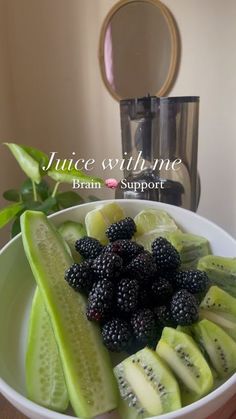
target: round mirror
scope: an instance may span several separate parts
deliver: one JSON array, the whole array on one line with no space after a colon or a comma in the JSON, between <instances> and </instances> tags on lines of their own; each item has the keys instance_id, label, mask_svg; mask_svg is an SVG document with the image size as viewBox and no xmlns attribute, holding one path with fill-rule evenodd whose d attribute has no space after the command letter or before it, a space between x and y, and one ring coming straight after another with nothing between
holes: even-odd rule
<instances>
[{"instance_id":1,"label":"round mirror","mask_svg":"<svg viewBox=\"0 0 236 419\"><path fill-rule=\"evenodd\" d=\"M115 99L119 100L127 98L147 96L147 94L159 96L164 96L170 88L174 80L176 73L178 61L178 34L174 19L166 7L158 0L122 0L113 7L106 18L101 31L99 53L100 66L103 80L109 91Z\"/></svg>"}]
</instances>

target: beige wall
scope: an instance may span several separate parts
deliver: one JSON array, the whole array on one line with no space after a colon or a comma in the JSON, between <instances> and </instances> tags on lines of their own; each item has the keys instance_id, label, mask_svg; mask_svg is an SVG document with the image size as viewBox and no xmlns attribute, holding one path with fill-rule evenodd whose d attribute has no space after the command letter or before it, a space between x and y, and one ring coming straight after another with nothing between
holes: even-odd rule
<instances>
[{"instance_id":1,"label":"beige wall","mask_svg":"<svg viewBox=\"0 0 236 419\"><path fill-rule=\"evenodd\" d=\"M12 78L14 93L14 100L16 123L17 141L41 146L47 151L55 149L65 155L73 151L90 156L101 152L109 154L115 149L118 153L120 143L118 127L119 123L118 104L109 96L104 88L100 77L97 56L97 46L100 27L105 13L113 3L112 1L74 0L22 0L8 0L8 6L9 48L11 56Z\"/></svg>"},{"instance_id":2,"label":"beige wall","mask_svg":"<svg viewBox=\"0 0 236 419\"><path fill-rule=\"evenodd\" d=\"M120 156L121 151L120 142L119 107L103 86L100 75L97 57L98 40L100 28L105 14L116 1L110 0L0 0L0 140L10 140L40 147L48 152L54 150L59 151L64 158L75 150L79 156L95 156L97 160L109 156ZM236 236L236 126L235 122L236 58L235 46L236 32L236 0L165 0L177 20L182 38L182 57L179 75L171 95L201 95L201 104L199 166L202 182L202 196L199 212L217 222ZM0 160L1 192L7 187L17 185L19 171L9 155L1 145Z\"/></svg>"},{"instance_id":3,"label":"beige wall","mask_svg":"<svg viewBox=\"0 0 236 419\"><path fill-rule=\"evenodd\" d=\"M8 41L8 27L6 19L6 15L7 11L6 6L6 1L0 0L0 142L14 138L14 121L12 104L13 106L13 95L10 65ZM9 179L11 175L10 171L8 169L12 161L11 157L5 148L1 146L0 153L0 193L3 191L7 184L10 185L11 180Z\"/></svg>"},{"instance_id":4,"label":"beige wall","mask_svg":"<svg viewBox=\"0 0 236 419\"><path fill-rule=\"evenodd\" d=\"M8 40L8 26L6 18L7 13L6 0L0 0L0 143L13 139L15 137L13 109L13 94L11 74ZM10 170L13 160L4 146L0 145L0 208L4 202L3 198L1 196L4 190L15 185L15 177L19 177L20 171L17 167ZM8 227L0 231L0 246L9 236Z\"/></svg>"},{"instance_id":5,"label":"beige wall","mask_svg":"<svg viewBox=\"0 0 236 419\"><path fill-rule=\"evenodd\" d=\"M179 76L171 95L197 94L201 96L199 145L199 168L202 184L202 192L199 213L211 219L236 236L236 120L235 116L236 110L236 50L235 46L236 34L236 0L231 0L166 0L165 4L171 9L178 23L182 39L182 56Z\"/></svg>"}]
</instances>

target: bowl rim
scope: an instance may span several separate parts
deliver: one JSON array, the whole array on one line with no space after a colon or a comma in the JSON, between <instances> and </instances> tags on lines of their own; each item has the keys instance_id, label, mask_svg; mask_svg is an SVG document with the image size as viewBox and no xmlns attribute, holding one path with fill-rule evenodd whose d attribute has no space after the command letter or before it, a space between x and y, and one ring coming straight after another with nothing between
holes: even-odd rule
<instances>
[{"instance_id":1,"label":"bowl rim","mask_svg":"<svg viewBox=\"0 0 236 419\"><path fill-rule=\"evenodd\" d=\"M76 416L72 416L51 410L37 404L32 401L19 393L15 390L2 379L0 377L0 389L4 397L11 402L12 399L16 400L17 404L25 408L30 410L34 413L39 414L43 414L45 418L50 419L81 419ZM236 384L236 372L224 383L210 393L198 400L194 402L189 405L168 413L157 416L150 417L149 419L155 419L159 418L168 419L174 419L175 417L180 411L184 414L192 413L203 406L204 406L211 400L220 396L224 395L230 387ZM180 418L180 416L176 416Z\"/></svg>"},{"instance_id":2,"label":"bowl rim","mask_svg":"<svg viewBox=\"0 0 236 419\"><path fill-rule=\"evenodd\" d=\"M75 419L76 417L50 410L35 403L17 391L4 380L0 376L0 391L6 399L10 401L15 400L18 406L20 406L38 415L44 415L45 418L52 419ZM169 413L157 416L153 416L151 419L161 418L166 419L175 419L175 417L180 418L179 414L180 410L184 414L191 413L204 406L210 401L223 395L227 392L230 387L236 384L236 372L233 375L211 392L200 399L194 402L189 405ZM132 199L111 199L105 200L97 201L97 205L102 205L115 202L121 204L125 202L132 203L142 203L153 205L167 210L174 207L176 212L189 214L190 213L199 220L206 222L219 231L219 233L223 233L227 238L236 243L236 239L222 228L212 221L198 214L186 209L168 204L155 201ZM90 202L67 208L50 215L48 218L55 218L60 215L85 206L94 206L96 202ZM5 244L0 251L0 256L17 240L21 237L21 233L20 233Z\"/></svg>"},{"instance_id":3,"label":"bowl rim","mask_svg":"<svg viewBox=\"0 0 236 419\"><path fill-rule=\"evenodd\" d=\"M173 205L168 204L156 201L136 199L107 199L109 200L104 200L88 202L64 209L52 214L47 217L51 219L56 218L62 214L69 212L72 210L76 210L79 208L87 206L94 206L97 202L98 206L115 202L121 204L124 202L131 203L137 203L137 202L141 203L150 204L150 206L157 206L165 210L176 208L174 210L180 213L183 212L187 214L191 214L201 221L206 222L213 227L226 236L230 240L236 243L236 238L234 237L220 226L206 217L202 216L197 213L187 209ZM7 242L0 250L0 255L7 250L8 247L13 243L20 237L22 233L21 232Z\"/></svg>"}]
</instances>

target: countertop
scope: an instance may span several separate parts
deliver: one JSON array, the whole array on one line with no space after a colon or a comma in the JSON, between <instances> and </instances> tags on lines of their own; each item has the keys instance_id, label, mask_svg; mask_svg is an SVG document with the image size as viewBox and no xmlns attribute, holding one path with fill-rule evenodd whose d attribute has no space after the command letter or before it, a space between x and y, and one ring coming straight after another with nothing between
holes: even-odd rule
<instances>
[{"instance_id":1,"label":"countertop","mask_svg":"<svg viewBox=\"0 0 236 419\"><path fill-rule=\"evenodd\" d=\"M25 416L17 411L13 406L5 400L1 394L0 395L0 419L26 419L26 416Z\"/></svg>"},{"instance_id":2,"label":"countertop","mask_svg":"<svg viewBox=\"0 0 236 419\"><path fill-rule=\"evenodd\" d=\"M0 419L27 419L26 416L25 416L20 413L13 407L0 395ZM225 406L215 413L210 417L207 419L217 419L215 418L224 419L236 419L236 394Z\"/></svg>"}]
</instances>

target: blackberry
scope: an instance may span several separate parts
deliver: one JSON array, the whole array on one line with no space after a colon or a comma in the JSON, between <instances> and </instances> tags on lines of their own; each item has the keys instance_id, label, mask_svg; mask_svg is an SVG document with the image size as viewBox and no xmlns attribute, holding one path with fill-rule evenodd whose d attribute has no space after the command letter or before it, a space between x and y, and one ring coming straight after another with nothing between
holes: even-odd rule
<instances>
[{"instance_id":1,"label":"blackberry","mask_svg":"<svg viewBox=\"0 0 236 419\"><path fill-rule=\"evenodd\" d=\"M159 279L155 280L154 281L151 286L152 296L153 300L157 303L164 303L170 299L173 294L173 288L170 282L167 280L161 277Z\"/></svg>"},{"instance_id":2,"label":"blackberry","mask_svg":"<svg viewBox=\"0 0 236 419\"><path fill-rule=\"evenodd\" d=\"M136 231L136 227L135 223L133 219L129 217L126 218L118 222L114 223L106 230L106 234L108 238L111 242L113 242L120 239L131 239L134 234Z\"/></svg>"},{"instance_id":3,"label":"blackberry","mask_svg":"<svg viewBox=\"0 0 236 419\"><path fill-rule=\"evenodd\" d=\"M141 309L146 308L150 308L153 304L153 300L150 292L149 283L147 288L147 286L143 286L142 288L141 283L139 289L138 301L138 305Z\"/></svg>"},{"instance_id":4,"label":"blackberry","mask_svg":"<svg viewBox=\"0 0 236 419\"><path fill-rule=\"evenodd\" d=\"M101 280L94 284L94 285L88 296L87 313L87 318L90 320L101 322L107 319L112 312L114 297L114 285L110 281L106 280Z\"/></svg>"},{"instance_id":5,"label":"blackberry","mask_svg":"<svg viewBox=\"0 0 236 419\"><path fill-rule=\"evenodd\" d=\"M162 272L166 270L168 271L177 269L180 265L181 262L179 253L178 252L172 244L166 239L162 237L157 237L152 244L152 251L158 270Z\"/></svg>"},{"instance_id":6,"label":"blackberry","mask_svg":"<svg viewBox=\"0 0 236 419\"><path fill-rule=\"evenodd\" d=\"M209 285L209 279L206 273L202 271L198 270L187 270L185 271L179 271L175 276L175 285L177 289L185 289L193 294L201 293L207 291L207 289Z\"/></svg>"},{"instance_id":7,"label":"blackberry","mask_svg":"<svg viewBox=\"0 0 236 419\"><path fill-rule=\"evenodd\" d=\"M96 259L94 259L93 265L92 267L95 275L100 279L106 279L113 280L119 277L122 269L123 263L121 257L113 253L107 252L108 253L103 253L99 255Z\"/></svg>"},{"instance_id":8,"label":"blackberry","mask_svg":"<svg viewBox=\"0 0 236 419\"><path fill-rule=\"evenodd\" d=\"M109 321L103 325L102 330L102 335L105 346L111 351L114 352L120 352L125 350L128 346L132 336L131 334L131 330L129 325L128 322L122 320L118 318L116 318Z\"/></svg>"},{"instance_id":9,"label":"blackberry","mask_svg":"<svg viewBox=\"0 0 236 419\"><path fill-rule=\"evenodd\" d=\"M178 270L166 270L166 269L161 273L161 277L169 281L172 285L173 286L174 286L176 274L178 273Z\"/></svg>"},{"instance_id":10,"label":"blackberry","mask_svg":"<svg viewBox=\"0 0 236 419\"><path fill-rule=\"evenodd\" d=\"M125 313L129 313L133 312L136 308L138 303L138 298L139 284L137 280L133 279L122 279L119 283L117 289L117 305L118 311Z\"/></svg>"},{"instance_id":11,"label":"blackberry","mask_svg":"<svg viewBox=\"0 0 236 419\"><path fill-rule=\"evenodd\" d=\"M174 327L175 325L171 315L171 311L169 307L164 305L163 306L155 307L153 310L157 324L160 328L169 327Z\"/></svg>"},{"instance_id":12,"label":"blackberry","mask_svg":"<svg viewBox=\"0 0 236 419\"><path fill-rule=\"evenodd\" d=\"M135 278L142 282L143 281L148 281L156 274L157 270L157 269L153 256L147 251L141 253L129 263L125 269L125 273L126 272L128 276Z\"/></svg>"},{"instance_id":13,"label":"blackberry","mask_svg":"<svg viewBox=\"0 0 236 419\"><path fill-rule=\"evenodd\" d=\"M96 239L91 237L84 237L76 241L75 246L76 251L79 252L82 257L86 259L94 259L101 253L103 249L103 245Z\"/></svg>"},{"instance_id":14,"label":"blackberry","mask_svg":"<svg viewBox=\"0 0 236 419\"><path fill-rule=\"evenodd\" d=\"M199 316L198 304L196 299L194 295L183 289L177 292L173 297L171 301L171 315L176 324L184 326L190 325L197 321Z\"/></svg>"},{"instance_id":15,"label":"blackberry","mask_svg":"<svg viewBox=\"0 0 236 419\"><path fill-rule=\"evenodd\" d=\"M149 344L155 339L157 333L157 329L154 314L150 309L144 309L136 312L131 318L131 325L133 329L134 337L135 335L136 340L144 345Z\"/></svg>"},{"instance_id":16,"label":"blackberry","mask_svg":"<svg viewBox=\"0 0 236 419\"><path fill-rule=\"evenodd\" d=\"M91 268L91 261L85 261L79 264L75 263L66 270L65 275L65 279L71 287L75 289L77 291L83 293L87 295L91 290L94 283L94 276L93 272Z\"/></svg>"},{"instance_id":17,"label":"blackberry","mask_svg":"<svg viewBox=\"0 0 236 419\"><path fill-rule=\"evenodd\" d=\"M118 255L122 258L124 263L126 264L128 263L133 259L140 253L144 251L144 247L141 245L133 241L125 239L120 239L122 240L118 240L111 243L106 247L104 251L106 252L108 251L114 253Z\"/></svg>"}]
</instances>

